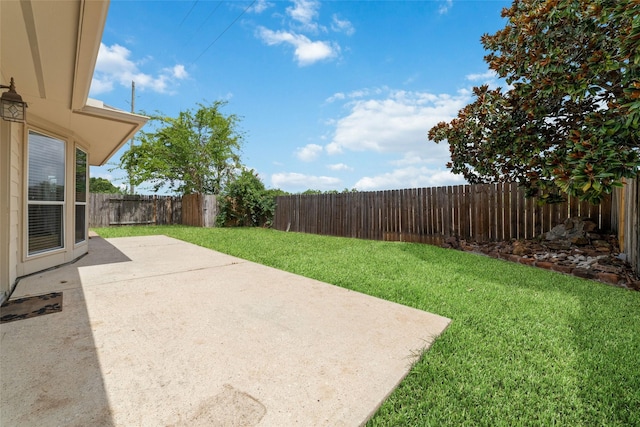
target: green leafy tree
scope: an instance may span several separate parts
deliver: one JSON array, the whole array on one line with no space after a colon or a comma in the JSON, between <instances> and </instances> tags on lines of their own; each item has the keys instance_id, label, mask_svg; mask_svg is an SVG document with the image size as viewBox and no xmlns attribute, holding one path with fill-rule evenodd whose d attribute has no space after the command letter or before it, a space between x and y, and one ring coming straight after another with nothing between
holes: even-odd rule
<instances>
[{"instance_id":1,"label":"green leafy tree","mask_svg":"<svg viewBox=\"0 0 640 427\"><path fill-rule=\"evenodd\" d=\"M160 115L151 117L156 126L154 131L141 133L139 137L140 144L129 149L121 158L120 167L130 172L133 185L139 185L144 182L152 183L155 192L164 186L180 194L219 194L225 184L241 165L239 152L243 141L243 136L237 129L239 118L234 115L225 116L220 110L226 103L218 100L210 106L198 104L198 110L185 110L175 118Z\"/></svg>"},{"instance_id":2,"label":"green leafy tree","mask_svg":"<svg viewBox=\"0 0 640 427\"><path fill-rule=\"evenodd\" d=\"M278 195L282 195L287 194L280 190L267 190L255 171L243 168L241 172L231 180L227 184L223 190L220 205L220 210L217 220L220 226L271 226L275 212L276 204L275 200Z\"/></svg>"},{"instance_id":3,"label":"green leafy tree","mask_svg":"<svg viewBox=\"0 0 640 427\"><path fill-rule=\"evenodd\" d=\"M123 193L121 189L117 187L107 179L99 177L91 177L89 183L90 189L90 193L100 193L119 194Z\"/></svg>"},{"instance_id":4,"label":"green leafy tree","mask_svg":"<svg viewBox=\"0 0 640 427\"><path fill-rule=\"evenodd\" d=\"M485 182L518 181L529 193L549 202L560 201L565 193L596 203L625 177L636 176L640 162L640 0L515 0L510 8L503 10L503 16L508 19L506 27L493 35L484 35L480 41L490 53L485 58L491 68L511 86L507 91L485 87L474 88L475 101L460 111L457 117L448 123L441 122L429 131L429 138L437 142L448 141L451 153L449 167L472 183Z\"/></svg>"},{"instance_id":5,"label":"green leafy tree","mask_svg":"<svg viewBox=\"0 0 640 427\"><path fill-rule=\"evenodd\" d=\"M299 194L306 195L315 195L328 194L332 194L349 193L358 192L358 190L354 188L350 189L346 188L344 188L341 192L337 190L328 190L324 191L315 189L308 189Z\"/></svg>"}]
</instances>

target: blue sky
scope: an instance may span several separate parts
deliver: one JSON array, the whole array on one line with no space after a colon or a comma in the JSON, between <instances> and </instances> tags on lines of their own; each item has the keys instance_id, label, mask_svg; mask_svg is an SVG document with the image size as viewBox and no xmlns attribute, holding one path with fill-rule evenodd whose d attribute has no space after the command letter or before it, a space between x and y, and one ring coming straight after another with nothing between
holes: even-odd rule
<instances>
[{"instance_id":1,"label":"blue sky","mask_svg":"<svg viewBox=\"0 0 640 427\"><path fill-rule=\"evenodd\" d=\"M445 165L449 159L448 145L429 142L426 134L435 123L453 118L459 109L471 101L471 87L486 83L497 85L496 76L488 70L479 38L485 33L492 34L506 25L499 12L511 2L493 0L370 1L208 1L111 1L90 95L114 107L130 111L131 81L136 81L135 110L177 116L180 111L218 100L228 101L222 113L239 115L245 138L241 156L244 164L256 171L267 187L288 191L357 189L363 191L464 184L462 177L451 174ZM117 185L124 184L125 172L112 169L124 148L105 166L92 168L91 175L112 180ZM139 193L151 193L149 185L136 188Z\"/></svg>"}]
</instances>

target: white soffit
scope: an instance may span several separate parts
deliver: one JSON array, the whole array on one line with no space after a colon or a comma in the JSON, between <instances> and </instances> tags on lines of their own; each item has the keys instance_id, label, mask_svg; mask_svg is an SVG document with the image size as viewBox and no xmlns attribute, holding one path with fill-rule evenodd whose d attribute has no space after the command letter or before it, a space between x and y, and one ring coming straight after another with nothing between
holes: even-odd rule
<instances>
[{"instance_id":1,"label":"white soffit","mask_svg":"<svg viewBox=\"0 0 640 427\"><path fill-rule=\"evenodd\" d=\"M57 127L70 131L89 149L91 165L102 165L146 123L147 118L111 108L88 98L89 91L108 10L109 2L104 0L24 0L20 1L0 0L0 80L4 85L14 76L17 91L28 104L27 120L32 117L40 122L52 123Z\"/></svg>"}]
</instances>

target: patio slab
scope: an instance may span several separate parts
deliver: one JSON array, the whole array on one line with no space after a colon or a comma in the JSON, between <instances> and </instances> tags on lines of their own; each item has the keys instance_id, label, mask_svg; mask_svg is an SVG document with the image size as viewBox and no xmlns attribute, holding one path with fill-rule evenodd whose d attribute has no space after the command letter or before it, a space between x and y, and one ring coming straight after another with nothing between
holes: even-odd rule
<instances>
[{"instance_id":1,"label":"patio slab","mask_svg":"<svg viewBox=\"0 0 640 427\"><path fill-rule=\"evenodd\" d=\"M54 292L63 292L63 311L0 325L0 425L14 425L141 426L356 426L365 423L408 372L415 360L450 323L446 318L233 257L164 236L107 239L91 238L89 255L72 264L21 279L11 299Z\"/></svg>"}]
</instances>

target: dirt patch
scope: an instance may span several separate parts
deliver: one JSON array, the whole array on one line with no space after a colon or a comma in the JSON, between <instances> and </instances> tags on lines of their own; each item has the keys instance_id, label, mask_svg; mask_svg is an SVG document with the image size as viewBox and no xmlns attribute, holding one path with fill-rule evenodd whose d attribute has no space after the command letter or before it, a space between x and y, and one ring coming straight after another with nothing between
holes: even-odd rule
<instances>
[{"instance_id":1,"label":"dirt patch","mask_svg":"<svg viewBox=\"0 0 640 427\"><path fill-rule=\"evenodd\" d=\"M243 392L236 389L228 384L224 384L222 392L212 398L201 403L201 404L184 425L193 426L210 426L233 427L250 427L258 425L266 413L266 408L257 400L251 396Z\"/></svg>"}]
</instances>

